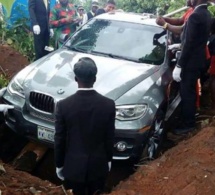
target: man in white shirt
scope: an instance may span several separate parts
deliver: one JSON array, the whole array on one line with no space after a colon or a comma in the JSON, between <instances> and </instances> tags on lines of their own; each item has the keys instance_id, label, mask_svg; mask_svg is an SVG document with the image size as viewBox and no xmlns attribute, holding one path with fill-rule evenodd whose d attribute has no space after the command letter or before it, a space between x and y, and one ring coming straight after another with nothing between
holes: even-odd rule
<instances>
[{"instance_id":1,"label":"man in white shirt","mask_svg":"<svg viewBox=\"0 0 215 195\"><path fill-rule=\"evenodd\" d=\"M85 14L84 13L82 24L84 24L89 20L94 17L99 6L98 2L94 1L93 0L92 5L91 11Z\"/></svg>"}]
</instances>

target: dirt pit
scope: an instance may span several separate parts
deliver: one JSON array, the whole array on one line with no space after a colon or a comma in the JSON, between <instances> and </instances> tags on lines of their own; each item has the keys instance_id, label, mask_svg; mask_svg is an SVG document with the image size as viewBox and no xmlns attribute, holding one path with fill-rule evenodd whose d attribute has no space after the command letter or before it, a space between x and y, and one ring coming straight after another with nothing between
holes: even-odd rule
<instances>
[{"instance_id":1,"label":"dirt pit","mask_svg":"<svg viewBox=\"0 0 215 195\"><path fill-rule=\"evenodd\" d=\"M210 113L211 123L206 125L208 126L202 129L194 135L190 135L183 137L175 137L177 145L167 151L158 159L139 166L134 174L128 177L128 175L124 175L120 184L114 187L111 194L116 195L189 195L195 195L199 194L210 195L215 195L215 123L212 115ZM45 176L38 178L26 172L15 170L11 161L12 160L5 157L5 153L12 153L14 157L18 151L14 152L13 147L16 148L16 142L23 143L22 139L11 133L8 138L3 136L5 129L0 128L0 160L5 160L0 163L0 194L5 195L42 194L67 194L62 187L60 181L55 179L54 167L52 170L53 177L47 181ZM7 46L0 46L0 60L1 72L6 75L7 78L10 78L16 74L19 70L28 65L27 59L9 47ZM108 182L115 186L114 180L116 171L121 167L121 171L128 169L128 166L116 165L113 162L113 167ZM46 170L39 170L46 174ZM173 140L174 136L170 135Z\"/></svg>"}]
</instances>

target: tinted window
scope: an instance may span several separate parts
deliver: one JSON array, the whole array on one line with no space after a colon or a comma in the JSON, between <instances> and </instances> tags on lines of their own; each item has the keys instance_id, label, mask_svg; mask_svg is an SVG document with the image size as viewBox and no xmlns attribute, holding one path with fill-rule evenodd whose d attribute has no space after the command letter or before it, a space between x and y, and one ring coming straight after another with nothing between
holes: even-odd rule
<instances>
[{"instance_id":1,"label":"tinted window","mask_svg":"<svg viewBox=\"0 0 215 195\"><path fill-rule=\"evenodd\" d=\"M111 21L107 20L93 19L89 23L85 25L78 31L77 31L66 45L90 53L95 53L103 55L108 55L113 57L129 59L134 61L141 62L158 65L162 63L164 59L166 46L166 32L161 28L155 26L145 25L133 23L118 21Z\"/></svg>"}]
</instances>

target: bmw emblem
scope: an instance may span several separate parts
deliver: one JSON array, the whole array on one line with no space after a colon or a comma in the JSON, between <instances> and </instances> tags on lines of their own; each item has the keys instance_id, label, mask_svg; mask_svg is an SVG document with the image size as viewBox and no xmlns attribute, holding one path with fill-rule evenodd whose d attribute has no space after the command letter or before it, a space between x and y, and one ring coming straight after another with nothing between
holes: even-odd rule
<instances>
[{"instance_id":1,"label":"bmw emblem","mask_svg":"<svg viewBox=\"0 0 215 195\"><path fill-rule=\"evenodd\" d=\"M56 92L59 94L63 94L65 91L62 89L60 89Z\"/></svg>"}]
</instances>

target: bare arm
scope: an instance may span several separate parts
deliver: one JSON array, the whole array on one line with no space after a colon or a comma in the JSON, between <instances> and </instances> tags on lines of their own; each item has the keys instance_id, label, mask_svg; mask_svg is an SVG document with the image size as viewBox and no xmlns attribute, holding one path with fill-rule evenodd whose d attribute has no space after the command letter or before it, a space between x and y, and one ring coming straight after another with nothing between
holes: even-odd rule
<instances>
[{"instance_id":1,"label":"bare arm","mask_svg":"<svg viewBox=\"0 0 215 195\"><path fill-rule=\"evenodd\" d=\"M183 26L176 26L166 22L164 18L163 17L159 17L156 19L156 23L161 26L167 30L168 30L173 33L176 34L181 34L182 30L183 30Z\"/></svg>"},{"instance_id":2,"label":"bare arm","mask_svg":"<svg viewBox=\"0 0 215 195\"><path fill-rule=\"evenodd\" d=\"M175 34L181 34L183 30L183 26L175 26L168 23L167 26L167 28L166 29Z\"/></svg>"},{"instance_id":3,"label":"bare arm","mask_svg":"<svg viewBox=\"0 0 215 195\"><path fill-rule=\"evenodd\" d=\"M177 18L163 17L163 18L165 21L166 22L172 25L180 26L184 24L184 22L183 18Z\"/></svg>"}]
</instances>

